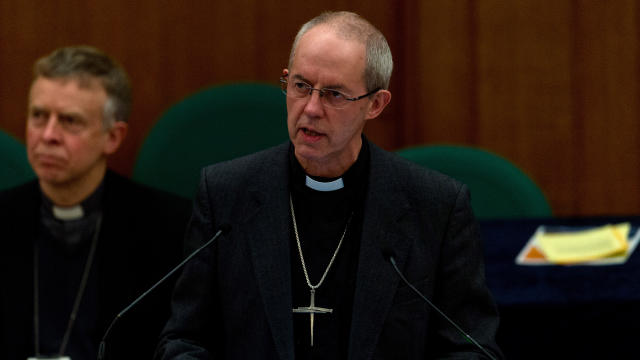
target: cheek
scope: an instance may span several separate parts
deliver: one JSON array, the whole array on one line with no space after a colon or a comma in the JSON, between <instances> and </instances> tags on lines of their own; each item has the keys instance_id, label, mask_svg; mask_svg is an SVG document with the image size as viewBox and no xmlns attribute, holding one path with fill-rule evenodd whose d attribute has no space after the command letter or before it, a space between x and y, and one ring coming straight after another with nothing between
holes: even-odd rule
<instances>
[{"instance_id":1,"label":"cheek","mask_svg":"<svg viewBox=\"0 0 640 360\"><path fill-rule=\"evenodd\" d=\"M288 98L287 99L287 125L289 133L292 134L295 130L296 125L301 115L301 111L302 107L296 102Z\"/></svg>"},{"instance_id":2,"label":"cheek","mask_svg":"<svg viewBox=\"0 0 640 360\"><path fill-rule=\"evenodd\" d=\"M83 139L73 138L67 138L64 146L67 150L70 156L77 159L89 159L93 158L102 153L104 143L102 139L96 138Z\"/></svg>"},{"instance_id":3,"label":"cheek","mask_svg":"<svg viewBox=\"0 0 640 360\"><path fill-rule=\"evenodd\" d=\"M357 118L341 119L339 125L335 126L336 131L335 132L337 136L339 136L342 141L348 142L352 140L353 138L358 137L363 130L364 123L361 119L356 117Z\"/></svg>"},{"instance_id":4,"label":"cheek","mask_svg":"<svg viewBox=\"0 0 640 360\"><path fill-rule=\"evenodd\" d=\"M33 149L34 148L41 142L42 138L42 131L34 128L27 127L26 131L25 138L26 147L28 151Z\"/></svg>"},{"instance_id":5,"label":"cheek","mask_svg":"<svg viewBox=\"0 0 640 360\"><path fill-rule=\"evenodd\" d=\"M27 141L32 141L37 138L41 136L42 132L43 132L41 128L33 126L28 123L25 129L25 136Z\"/></svg>"},{"instance_id":6,"label":"cheek","mask_svg":"<svg viewBox=\"0 0 640 360\"><path fill-rule=\"evenodd\" d=\"M38 136L32 131L28 129L27 128L26 137L25 135L26 144L27 148L32 148L37 141Z\"/></svg>"},{"instance_id":7,"label":"cheek","mask_svg":"<svg viewBox=\"0 0 640 360\"><path fill-rule=\"evenodd\" d=\"M300 105L301 101L296 101L296 99L292 99L287 97L287 104L286 102L288 117L289 119L298 117L300 113L302 108Z\"/></svg>"},{"instance_id":8,"label":"cheek","mask_svg":"<svg viewBox=\"0 0 640 360\"><path fill-rule=\"evenodd\" d=\"M296 123L295 117L292 112L288 111L287 118L287 127L289 135L291 136L294 134L295 130L295 121Z\"/></svg>"}]
</instances>

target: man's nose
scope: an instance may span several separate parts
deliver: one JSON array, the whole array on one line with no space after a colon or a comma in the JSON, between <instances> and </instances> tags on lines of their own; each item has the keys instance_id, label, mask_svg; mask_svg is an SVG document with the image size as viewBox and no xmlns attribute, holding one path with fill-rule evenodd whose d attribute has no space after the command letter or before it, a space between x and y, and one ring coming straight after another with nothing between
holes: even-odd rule
<instances>
[{"instance_id":1,"label":"man's nose","mask_svg":"<svg viewBox=\"0 0 640 360\"><path fill-rule=\"evenodd\" d=\"M317 115L322 113L324 109L323 108L323 103L321 91L317 89L310 89L310 94L308 98L307 103L305 107L305 112L313 115Z\"/></svg>"},{"instance_id":2,"label":"man's nose","mask_svg":"<svg viewBox=\"0 0 640 360\"><path fill-rule=\"evenodd\" d=\"M47 140L52 141L60 140L61 136L61 131L60 124L56 115L51 114L48 119L44 128L43 134L43 138Z\"/></svg>"}]
</instances>

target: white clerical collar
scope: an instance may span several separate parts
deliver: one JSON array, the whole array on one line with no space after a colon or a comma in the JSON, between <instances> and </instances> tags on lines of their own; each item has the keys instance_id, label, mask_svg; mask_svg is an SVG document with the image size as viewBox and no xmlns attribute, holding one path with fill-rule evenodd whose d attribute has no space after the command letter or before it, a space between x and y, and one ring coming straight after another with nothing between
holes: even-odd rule
<instances>
[{"instance_id":1,"label":"white clerical collar","mask_svg":"<svg viewBox=\"0 0 640 360\"><path fill-rule=\"evenodd\" d=\"M54 205L52 207L53 216L57 219L67 221L72 220L76 220L81 218L84 216L84 212L82 206L78 205L70 207L61 207Z\"/></svg>"},{"instance_id":2,"label":"white clerical collar","mask_svg":"<svg viewBox=\"0 0 640 360\"><path fill-rule=\"evenodd\" d=\"M339 178L335 180L327 182L323 182L317 181L306 175L306 186L317 191L321 191L325 192L338 190L343 188L344 184L342 178Z\"/></svg>"}]
</instances>

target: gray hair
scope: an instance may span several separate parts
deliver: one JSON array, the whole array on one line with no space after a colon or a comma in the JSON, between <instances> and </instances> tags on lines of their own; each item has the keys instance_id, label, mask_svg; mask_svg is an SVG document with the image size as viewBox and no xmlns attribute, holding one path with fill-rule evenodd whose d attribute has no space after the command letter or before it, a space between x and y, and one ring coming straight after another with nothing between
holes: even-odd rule
<instances>
[{"instance_id":1,"label":"gray hair","mask_svg":"<svg viewBox=\"0 0 640 360\"><path fill-rule=\"evenodd\" d=\"M393 67L393 61L391 51L383 34L369 22L357 14L351 12L341 11L339 12L325 12L305 23L298 32L293 43L290 54L288 68L292 67L296 49L301 38L310 30L318 25L324 24L329 25L336 34L346 39L354 40L363 43L366 49L365 58L365 67L363 75L368 92L377 88L388 89Z\"/></svg>"},{"instance_id":2,"label":"gray hair","mask_svg":"<svg viewBox=\"0 0 640 360\"><path fill-rule=\"evenodd\" d=\"M127 122L130 112L132 99L130 82L126 73L122 67L107 55L98 49L87 46L72 46L57 49L36 61L33 68L34 76L34 82L38 77L51 78L69 78L79 81L81 86L86 85L92 79L98 79L107 94L107 98L103 110L105 128L109 128L116 121Z\"/></svg>"}]
</instances>

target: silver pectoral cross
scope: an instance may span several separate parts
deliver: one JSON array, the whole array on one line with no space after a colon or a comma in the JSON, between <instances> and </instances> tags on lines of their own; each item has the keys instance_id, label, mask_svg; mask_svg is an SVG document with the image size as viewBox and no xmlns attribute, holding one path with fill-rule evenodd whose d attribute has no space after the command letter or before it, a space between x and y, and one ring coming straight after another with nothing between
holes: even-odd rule
<instances>
[{"instance_id":1,"label":"silver pectoral cross","mask_svg":"<svg viewBox=\"0 0 640 360\"><path fill-rule=\"evenodd\" d=\"M309 307L299 307L293 309L293 313L308 313L310 317L310 332L311 346L313 346L314 340L313 342L314 336L314 314L321 314L332 313L332 309L317 307L315 305L315 289L310 289L310 303Z\"/></svg>"}]
</instances>

